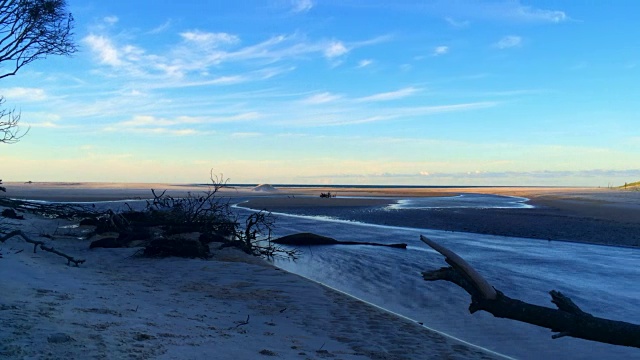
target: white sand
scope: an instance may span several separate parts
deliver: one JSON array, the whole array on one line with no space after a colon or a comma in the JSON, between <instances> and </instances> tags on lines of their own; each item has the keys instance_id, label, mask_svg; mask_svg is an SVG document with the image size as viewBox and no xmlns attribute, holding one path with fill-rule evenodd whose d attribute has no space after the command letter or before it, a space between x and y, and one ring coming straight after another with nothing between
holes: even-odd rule
<instances>
[{"instance_id":1,"label":"white sand","mask_svg":"<svg viewBox=\"0 0 640 360\"><path fill-rule=\"evenodd\" d=\"M63 221L40 219L28 214L25 221L3 221L73 256L88 260L79 267L70 267L62 257L42 251L34 254L31 246L17 237L0 244L0 271L2 275L0 295L0 359L253 359L268 358L295 359L489 359L497 356L423 328L414 323L282 270L232 249L215 252L212 260L171 258L163 259L131 258L136 249L88 249L87 241L77 240L83 229L63 227L71 224ZM54 240L43 238L38 234L53 234Z\"/></svg>"}]
</instances>

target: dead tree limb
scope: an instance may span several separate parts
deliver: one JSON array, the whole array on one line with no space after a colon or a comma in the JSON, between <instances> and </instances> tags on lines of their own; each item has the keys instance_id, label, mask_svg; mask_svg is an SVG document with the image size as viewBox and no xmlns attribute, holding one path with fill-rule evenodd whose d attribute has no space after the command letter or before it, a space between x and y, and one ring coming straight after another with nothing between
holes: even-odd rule
<instances>
[{"instance_id":1,"label":"dead tree limb","mask_svg":"<svg viewBox=\"0 0 640 360\"><path fill-rule=\"evenodd\" d=\"M1 237L0 238L0 242L4 242L9 239L13 237L19 236L28 243L34 244L34 249L33 251L35 254L38 247L45 251L50 252L63 257L68 260L67 265L73 263L76 267L85 262L85 260L76 259L57 250L52 247L46 246L44 242L30 239L25 233L19 230L15 230Z\"/></svg>"},{"instance_id":2,"label":"dead tree limb","mask_svg":"<svg viewBox=\"0 0 640 360\"><path fill-rule=\"evenodd\" d=\"M567 336L605 343L640 348L640 325L596 317L582 310L569 298L558 291L550 291L551 301L556 305L557 309L530 304L517 299L512 299L494 288L478 273L467 263L455 253L425 237L421 235L421 240L438 252L445 256L445 261L452 266L433 271L422 272L423 279L427 281L445 280L458 285L471 295L470 314L483 309L496 317L511 319L551 329L554 333L553 339ZM490 286L492 291L486 292L486 286Z\"/></svg>"}]
</instances>

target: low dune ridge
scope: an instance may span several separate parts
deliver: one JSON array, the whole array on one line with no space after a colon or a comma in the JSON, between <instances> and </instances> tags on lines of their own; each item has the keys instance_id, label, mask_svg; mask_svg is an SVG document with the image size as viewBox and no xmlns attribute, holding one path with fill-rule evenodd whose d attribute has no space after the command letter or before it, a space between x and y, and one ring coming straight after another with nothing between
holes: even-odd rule
<instances>
[{"instance_id":1,"label":"low dune ridge","mask_svg":"<svg viewBox=\"0 0 640 360\"><path fill-rule=\"evenodd\" d=\"M273 186L269 184L260 184L252 189L252 191L259 192L276 192L279 190Z\"/></svg>"}]
</instances>

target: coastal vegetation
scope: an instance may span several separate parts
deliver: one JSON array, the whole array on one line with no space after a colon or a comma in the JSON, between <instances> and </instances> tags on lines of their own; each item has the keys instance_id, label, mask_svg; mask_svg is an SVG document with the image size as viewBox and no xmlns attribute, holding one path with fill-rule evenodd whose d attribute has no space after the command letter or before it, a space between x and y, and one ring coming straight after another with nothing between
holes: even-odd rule
<instances>
[{"instance_id":1,"label":"coastal vegetation","mask_svg":"<svg viewBox=\"0 0 640 360\"><path fill-rule=\"evenodd\" d=\"M272 231L275 220L271 213L263 210L254 212L243 218L233 211L228 198L220 196L219 191L228 185L222 175L218 176L211 174L208 189L198 194L189 193L184 197L173 197L165 191L159 192L151 188L153 198L146 201L146 206L140 211L129 206L127 211L97 211L95 207L75 204L38 203L4 198L0 199L0 205L8 207L15 215L16 211L32 213L51 218L65 219L76 221L79 225L95 227L88 237L90 248L109 248L142 247L138 254L149 257L165 257L170 256L206 258L210 256L210 244L215 243L221 248L230 247L238 248L248 254L269 258L280 255L294 258L297 251L281 247L272 241ZM5 231L6 235L2 238L2 242L14 236L20 237L29 242L34 243L23 233Z\"/></svg>"},{"instance_id":2,"label":"coastal vegetation","mask_svg":"<svg viewBox=\"0 0 640 360\"><path fill-rule=\"evenodd\" d=\"M186 197L176 198L169 195L164 191L159 194L152 188L153 200L148 200L145 210L140 211L130 210L119 214L111 213L107 216L100 217L98 228L103 231L114 230L118 232L119 236L115 243L121 246L127 245L136 240L146 240L143 254L147 256L166 256L209 257L209 243L219 243L219 247L236 247L248 254L258 256L271 257L281 254L294 257L295 251L284 249L272 242L272 231L275 219L271 213L263 210L254 212L242 220L231 208L229 198L219 197L219 190L227 186L227 180L223 180L223 175L215 176L211 173L209 189L199 194L189 193Z\"/></svg>"},{"instance_id":3,"label":"coastal vegetation","mask_svg":"<svg viewBox=\"0 0 640 360\"><path fill-rule=\"evenodd\" d=\"M620 188L626 190L640 190L640 181L636 181L636 182L629 183L625 183L625 184L619 187Z\"/></svg>"}]
</instances>

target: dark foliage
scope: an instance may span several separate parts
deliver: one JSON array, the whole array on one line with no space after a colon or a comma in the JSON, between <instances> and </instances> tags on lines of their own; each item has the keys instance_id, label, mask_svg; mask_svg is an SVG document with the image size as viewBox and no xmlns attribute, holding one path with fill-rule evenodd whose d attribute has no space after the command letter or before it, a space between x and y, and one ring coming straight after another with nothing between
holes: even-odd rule
<instances>
[{"instance_id":1,"label":"dark foliage","mask_svg":"<svg viewBox=\"0 0 640 360\"><path fill-rule=\"evenodd\" d=\"M232 210L228 199L219 195L219 190L227 185L221 176L210 175L211 183L206 191L199 194L188 193L186 197L173 197L165 191L159 192L152 190L153 199L148 200L144 211L129 210L121 213L108 212L94 216L91 220L83 220L89 223L96 221L95 235L114 231L120 234L118 238L107 240L96 240L90 247L125 247L138 240L147 241L142 255L156 257L172 256L195 257L209 257L209 243L221 243L223 247L236 247L251 255L271 257L281 254L294 257L297 251L282 248L271 242L271 234L274 224L274 218L270 212L262 211L252 214L241 220ZM187 235L196 233L197 237Z\"/></svg>"},{"instance_id":2,"label":"dark foliage","mask_svg":"<svg viewBox=\"0 0 640 360\"><path fill-rule=\"evenodd\" d=\"M105 237L107 238L103 238L93 241L90 245L90 249L97 248L118 248L125 247L126 245L122 240L121 242L120 238L112 237Z\"/></svg>"},{"instance_id":3,"label":"dark foliage","mask_svg":"<svg viewBox=\"0 0 640 360\"><path fill-rule=\"evenodd\" d=\"M1 212L1 216L11 219L24 220L24 216L20 215L18 215L14 209L5 209Z\"/></svg>"},{"instance_id":4,"label":"dark foliage","mask_svg":"<svg viewBox=\"0 0 640 360\"><path fill-rule=\"evenodd\" d=\"M143 255L150 257L163 257L172 256L192 258L205 258L209 257L209 247L203 244L199 240L184 238L161 238L150 241L149 243L144 249Z\"/></svg>"},{"instance_id":5,"label":"dark foliage","mask_svg":"<svg viewBox=\"0 0 640 360\"><path fill-rule=\"evenodd\" d=\"M13 65L4 73L0 74L0 79L9 76L15 75L20 68L40 58L45 58L49 55L69 55L77 51L76 47L72 40L74 18L66 9L67 5L65 0L2 0L0 4L0 33L2 37L0 41L0 63L7 62Z\"/></svg>"}]
</instances>

